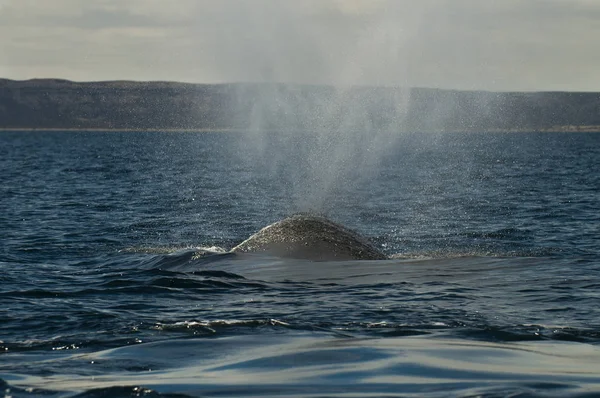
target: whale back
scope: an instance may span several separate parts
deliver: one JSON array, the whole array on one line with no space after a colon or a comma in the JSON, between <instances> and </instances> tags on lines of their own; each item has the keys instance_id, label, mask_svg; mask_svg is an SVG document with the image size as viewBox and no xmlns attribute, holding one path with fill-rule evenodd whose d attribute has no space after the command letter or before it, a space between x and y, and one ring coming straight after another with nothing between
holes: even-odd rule
<instances>
[{"instance_id":1,"label":"whale back","mask_svg":"<svg viewBox=\"0 0 600 398\"><path fill-rule=\"evenodd\" d=\"M265 227L232 249L232 252L243 253L261 252L280 257L303 259L318 261L345 260L377 260L388 258L364 238L352 231L324 217L309 215L295 215Z\"/></svg>"}]
</instances>

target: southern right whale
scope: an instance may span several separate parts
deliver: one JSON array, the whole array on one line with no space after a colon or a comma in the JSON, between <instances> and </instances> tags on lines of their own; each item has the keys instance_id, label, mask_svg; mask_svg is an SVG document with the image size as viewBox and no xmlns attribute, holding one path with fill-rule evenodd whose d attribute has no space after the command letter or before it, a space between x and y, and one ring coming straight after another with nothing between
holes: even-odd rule
<instances>
[{"instance_id":1,"label":"southern right whale","mask_svg":"<svg viewBox=\"0 0 600 398\"><path fill-rule=\"evenodd\" d=\"M377 260L388 259L385 255L364 238L347 228L324 217L306 214L297 214L274 223L265 227L232 249L231 252L238 253L261 252L280 257L303 259L318 261L345 260Z\"/></svg>"}]
</instances>

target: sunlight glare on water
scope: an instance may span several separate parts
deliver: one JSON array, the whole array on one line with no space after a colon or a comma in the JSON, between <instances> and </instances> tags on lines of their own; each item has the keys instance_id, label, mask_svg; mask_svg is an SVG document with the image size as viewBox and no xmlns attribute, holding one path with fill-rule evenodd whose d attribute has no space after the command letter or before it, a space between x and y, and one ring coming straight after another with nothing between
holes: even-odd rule
<instances>
[{"instance_id":1,"label":"sunlight glare on water","mask_svg":"<svg viewBox=\"0 0 600 398\"><path fill-rule=\"evenodd\" d=\"M232 134L1 132L0 167L4 172L0 192L0 228L3 232L0 253L0 387L12 397L126 397L137 394L201 396L258 396L389 395L442 397L453 396L593 396L600 391L598 376L598 280L600 247L597 240L599 174L591 172L600 159L598 134L417 134L403 136L365 184L346 185L327 216L361 234L392 258L380 261L338 261L319 263L254 254L234 254L225 252L261 228L298 210L289 200L295 189L276 178L250 172L239 158L227 156L242 137Z\"/></svg>"}]
</instances>

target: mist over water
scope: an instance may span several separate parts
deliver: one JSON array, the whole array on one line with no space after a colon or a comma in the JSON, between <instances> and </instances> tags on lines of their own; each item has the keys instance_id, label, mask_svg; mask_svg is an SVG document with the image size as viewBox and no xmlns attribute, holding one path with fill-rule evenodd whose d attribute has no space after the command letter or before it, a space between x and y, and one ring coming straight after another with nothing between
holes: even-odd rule
<instances>
[{"instance_id":1,"label":"mist over water","mask_svg":"<svg viewBox=\"0 0 600 398\"><path fill-rule=\"evenodd\" d=\"M254 8L245 9L243 25L249 30L239 39L247 43L245 54L250 67L255 69L258 62L262 71L261 84L250 84L239 89L240 102L251 119L241 123L249 127L240 147L236 148L256 174L271 179L276 179L286 185L293 200L293 210L327 213L344 194L354 194L363 181L373 176L381 159L393 148L403 129L408 108L410 91L406 86L406 69L409 47L417 25L403 24L411 10L391 2L376 2L370 6L337 2L329 3L332 13L367 13L357 20L358 26L348 34L353 36L343 48L335 47L328 33L315 28L306 18L306 9L288 2L273 2L268 12ZM307 70L299 74L304 65ZM300 83L317 83L319 86ZM389 87L380 86L385 81Z\"/></svg>"},{"instance_id":2,"label":"mist over water","mask_svg":"<svg viewBox=\"0 0 600 398\"><path fill-rule=\"evenodd\" d=\"M276 179L287 188L294 201L296 210L326 213L328 209L335 205L336 197L357 188L363 180L372 177L381 158L385 156L394 145L400 134L408 97L401 90L389 90L382 102L381 92L370 89L329 87L317 95L306 93L300 86L280 85L270 85L266 88L261 87L252 109L251 127L241 141L242 148L238 148L254 172L267 179ZM381 108L391 104L385 119L380 118Z\"/></svg>"}]
</instances>

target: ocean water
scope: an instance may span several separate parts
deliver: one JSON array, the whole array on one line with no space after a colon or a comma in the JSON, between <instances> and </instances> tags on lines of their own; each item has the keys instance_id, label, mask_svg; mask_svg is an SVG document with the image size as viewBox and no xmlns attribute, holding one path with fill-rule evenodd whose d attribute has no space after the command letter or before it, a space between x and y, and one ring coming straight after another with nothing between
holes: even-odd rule
<instances>
[{"instance_id":1,"label":"ocean water","mask_svg":"<svg viewBox=\"0 0 600 398\"><path fill-rule=\"evenodd\" d=\"M0 394L5 397L168 397L227 396L592 397L600 396L600 134L554 133L401 134L369 171L357 168L320 199L322 213L369 238L391 258L383 261L313 262L256 255L232 255L225 251L265 225L301 210L307 170L301 148L273 139L260 159L245 151L248 136L242 133L0 132ZM276 170L264 166L280 153Z\"/></svg>"}]
</instances>

